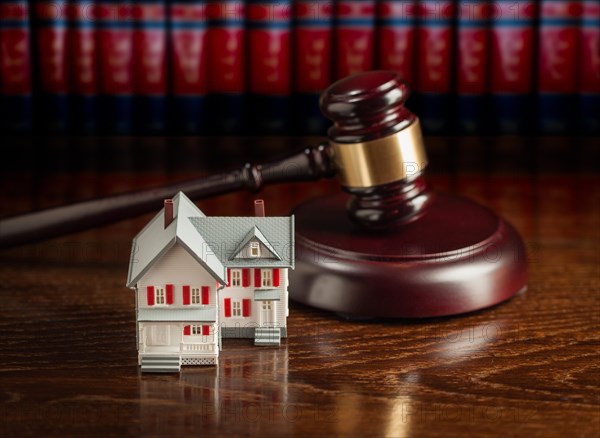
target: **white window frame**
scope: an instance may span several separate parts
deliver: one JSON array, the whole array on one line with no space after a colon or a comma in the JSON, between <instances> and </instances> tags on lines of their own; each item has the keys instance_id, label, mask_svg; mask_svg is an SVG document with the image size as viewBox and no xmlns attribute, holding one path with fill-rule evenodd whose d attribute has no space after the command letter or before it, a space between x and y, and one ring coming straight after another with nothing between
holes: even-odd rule
<instances>
[{"instance_id":1,"label":"white window frame","mask_svg":"<svg viewBox=\"0 0 600 438\"><path fill-rule=\"evenodd\" d=\"M272 301L268 300L270 301L262 301L262 310L272 310Z\"/></svg>"},{"instance_id":2,"label":"white window frame","mask_svg":"<svg viewBox=\"0 0 600 438\"><path fill-rule=\"evenodd\" d=\"M264 287L272 287L273 283L272 278L272 271L269 269L263 269L261 273L261 286Z\"/></svg>"},{"instance_id":3,"label":"white window frame","mask_svg":"<svg viewBox=\"0 0 600 438\"><path fill-rule=\"evenodd\" d=\"M242 274L241 270L237 269L232 269L231 272L231 286L234 287L238 287L242 285Z\"/></svg>"},{"instance_id":4,"label":"white window frame","mask_svg":"<svg viewBox=\"0 0 600 438\"><path fill-rule=\"evenodd\" d=\"M195 305L201 305L202 303L202 295L201 297L202 288L200 287L192 287L190 291L190 304Z\"/></svg>"},{"instance_id":5,"label":"white window frame","mask_svg":"<svg viewBox=\"0 0 600 438\"><path fill-rule=\"evenodd\" d=\"M193 324L192 323L190 330L190 334L193 336L201 336L202 334L202 329L203 325Z\"/></svg>"},{"instance_id":6,"label":"white window frame","mask_svg":"<svg viewBox=\"0 0 600 438\"><path fill-rule=\"evenodd\" d=\"M154 292L154 304L160 306L166 306L167 304L166 291L166 287L155 287Z\"/></svg>"},{"instance_id":7,"label":"white window frame","mask_svg":"<svg viewBox=\"0 0 600 438\"><path fill-rule=\"evenodd\" d=\"M242 302L239 300L232 300L231 307L232 305L231 312L232 317L241 317L242 315Z\"/></svg>"},{"instance_id":8,"label":"white window frame","mask_svg":"<svg viewBox=\"0 0 600 438\"><path fill-rule=\"evenodd\" d=\"M249 253L250 257L257 258L255 257L260 257L260 246L258 242L251 242L250 245L249 249Z\"/></svg>"}]
</instances>

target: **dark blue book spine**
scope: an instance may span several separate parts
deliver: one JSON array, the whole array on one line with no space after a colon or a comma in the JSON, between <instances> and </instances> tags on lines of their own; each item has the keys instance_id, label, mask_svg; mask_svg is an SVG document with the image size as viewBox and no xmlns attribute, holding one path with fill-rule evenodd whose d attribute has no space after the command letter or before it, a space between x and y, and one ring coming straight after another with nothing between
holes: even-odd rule
<instances>
[{"instance_id":1,"label":"dark blue book spine","mask_svg":"<svg viewBox=\"0 0 600 438\"><path fill-rule=\"evenodd\" d=\"M540 6L540 15L538 35L539 46L538 57L538 131L544 134L565 134L573 131L576 123L577 63L578 59L579 31L578 26L581 13L581 5L579 1L567 1L543 0Z\"/></svg>"},{"instance_id":2,"label":"dark blue book spine","mask_svg":"<svg viewBox=\"0 0 600 438\"><path fill-rule=\"evenodd\" d=\"M94 2L90 0L68 0L68 8L67 12L68 26L67 41L68 45L69 95L69 124L72 131L78 134L93 134L97 132L98 82L98 62Z\"/></svg>"},{"instance_id":3,"label":"dark blue book spine","mask_svg":"<svg viewBox=\"0 0 600 438\"><path fill-rule=\"evenodd\" d=\"M247 34L245 27L245 5L243 0L209 0L207 12L208 20L207 43L207 58L210 62L206 62L210 111L208 111L210 132L217 134L239 134L245 131L246 127L245 113L246 69L246 53L245 38Z\"/></svg>"},{"instance_id":4,"label":"dark blue book spine","mask_svg":"<svg viewBox=\"0 0 600 438\"><path fill-rule=\"evenodd\" d=\"M489 51L489 31L490 1L460 1L458 5L457 26L456 88L457 102L456 125L460 133L477 134L485 131L486 117L486 94L488 90L487 83L489 64L487 58Z\"/></svg>"},{"instance_id":5,"label":"dark blue book spine","mask_svg":"<svg viewBox=\"0 0 600 438\"><path fill-rule=\"evenodd\" d=\"M294 4L293 15L293 53L295 64L293 77L294 91L294 120L296 124L296 132L303 135L325 135L327 128L330 124L321 113L319 107L319 99L321 92L331 83L332 25L333 0L299 0Z\"/></svg>"},{"instance_id":6,"label":"dark blue book spine","mask_svg":"<svg viewBox=\"0 0 600 438\"><path fill-rule=\"evenodd\" d=\"M132 5L129 1L109 0L98 0L96 10L96 18L99 48L99 75L100 101L101 107L100 116L102 130L106 133L120 135L127 135L133 132L134 87L133 68L133 36Z\"/></svg>"},{"instance_id":7,"label":"dark blue book spine","mask_svg":"<svg viewBox=\"0 0 600 438\"><path fill-rule=\"evenodd\" d=\"M291 0L249 0L246 7L246 18L249 48L248 58L249 70L249 85L250 99L248 110L250 123L249 132L256 134L282 134L289 133L291 115L289 98L291 93L291 62L290 45L291 23Z\"/></svg>"},{"instance_id":8,"label":"dark blue book spine","mask_svg":"<svg viewBox=\"0 0 600 438\"><path fill-rule=\"evenodd\" d=\"M37 56L36 77L39 94L38 100L39 104L36 109L37 125L45 132L60 134L66 133L68 126L68 76L67 53L67 4L65 0L36 0L32 3L34 10L35 22L35 46L37 50Z\"/></svg>"},{"instance_id":9,"label":"dark blue book spine","mask_svg":"<svg viewBox=\"0 0 600 438\"><path fill-rule=\"evenodd\" d=\"M167 41L166 0L137 0L132 6L132 17L134 22L133 37L133 80L135 99L135 132L145 134L160 134L166 131L166 102L167 84L166 63L167 52L166 47Z\"/></svg>"},{"instance_id":10,"label":"dark blue book spine","mask_svg":"<svg viewBox=\"0 0 600 438\"><path fill-rule=\"evenodd\" d=\"M596 135L600 134L600 20L600 3L596 0L582 0L582 15L580 29L580 47L578 63L579 67L578 114L578 128L581 133Z\"/></svg>"},{"instance_id":11,"label":"dark blue book spine","mask_svg":"<svg viewBox=\"0 0 600 438\"><path fill-rule=\"evenodd\" d=\"M0 0L0 133L27 133L32 131L32 97L31 62L29 19L29 10L27 1L21 0L12 1Z\"/></svg>"},{"instance_id":12,"label":"dark blue book spine","mask_svg":"<svg viewBox=\"0 0 600 438\"><path fill-rule=\"evenodd\" d=\"M174 0L169 6L169 44L171 55L171 59L169 64L171 85L170 110L172 132L178 134L198 134L206 132L207 122L207 55L206 51L207 17L207 3L202 0Z\"/></svg>"},{"instance_id":13,"label":"dark blue book spine","mask_svg":"<svg viewBox=\"0 0 600 438\"><path fill-rule=\"evenodd\" d=\"M450 113L453 59L452 49L454 42L454 34L452 22L455 14L455 4L451 1L436 1L424 0L418 2L417 11L417 31L418 49L416 82L415 111L419 115L424 131L430 134L438 134L447 132L451 129Z\"/></svg>"},{"instance_id":14,"label":"dark blue book spine","mask_svg":"<svg viewBox=\"0 0 600 438\"><path fill-rule=\"evenodd\" d=\"M492 25L491 31L492 41L490 83L491 99L490 118L492 122L491 127L494 132L506 134L515 134L531 132L534 125L532 100L533 86L533 65L534 24L537 10L535 1L525 0L516 0L506 1L502 0L493 2Z\"/></svg>"}]
</instances>

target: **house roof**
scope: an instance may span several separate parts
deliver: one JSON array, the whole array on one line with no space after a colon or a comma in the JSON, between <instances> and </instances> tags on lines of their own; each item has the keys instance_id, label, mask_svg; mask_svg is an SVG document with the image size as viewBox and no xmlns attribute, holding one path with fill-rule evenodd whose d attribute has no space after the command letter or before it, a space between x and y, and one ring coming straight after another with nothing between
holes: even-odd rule
<instances>
[{"instance_id":1,"label":"house roof","mask_svg":"<svg viewBox=\"0 0 600 438\"><path fill-rule=\"evenodd\" d=\"M180 191L173 199L174 218L170 225L164 228L164 208L155 216L133 240L128 274L127 287L133 287L155 262L174 245L178 243L208 271L214 278L219 279L222 283L226 283L226 270L223 264L208 245L201 235L195 229L187 218L192 217L201 218L206 216Z\"/></svg>"},{"instance_id":2,"label":"house roof","mask_svg":"<svg viewBox=\"0 0 600 438\"><path fill-rule=\"evenodd\" d=\"M293 268L295 263L294 252L294 217L270 217L193 217L189 219L200 235L204 236L220 262L227 267L250 267L254 266L271 267L288 267ZM257 237L273 254L275 258L234 258L239 252L253 237Z\"/></svg>"},{"instance_id":3,"label":"house roof","mask_svg":"<svg viewBox=\"0 0 600 438\"><path fill-rule=\"evenodd\" d=\"M268 241L262 232L255 226L247 233L245 237L235 250L230 254L229 260L232 260L241 253L244 248L252 241L255 239L261 242L267 249L272 255L272 256L281 260L281 258L276 251Z\"/></svg>"},{"instance_id":4,"label":"house roof","mask_svg":"<svg viewBox=\"0 0 600 438\"><path fill-rule=\"evenodd\" d=\"M164 208L147 224L133 240L127 282L127 287L133 287L160 257L178 242L193 257L216 279L223 284L227 282L226 267L294 267L294 217L206 217L184 193L180 192L172 198L174 218L170 225L164 228ZM252 238L257 238L273 254L274 258L234 258Z\"/></svg>"}]
</instances>

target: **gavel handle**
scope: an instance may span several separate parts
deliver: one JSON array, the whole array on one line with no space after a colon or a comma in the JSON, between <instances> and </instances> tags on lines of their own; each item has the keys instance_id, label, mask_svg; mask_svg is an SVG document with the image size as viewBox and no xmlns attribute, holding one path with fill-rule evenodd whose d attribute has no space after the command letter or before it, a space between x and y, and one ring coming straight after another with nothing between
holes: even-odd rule
<instances>
[{"instance_id":1,"label":"gavel handle","mask_svg":"<svg viewBox=\"0 0 600 438\"><path fill-rule=\"evenodd\" d=\"M333 176L336 172L328 143L304 149L304 150L281 160L259 165L246 164L240 169L224 173L146 190L129 192L112 196L15 216L0 221L0 249L26 244L81 231L158 210L164 199L171 198L181 190L192 199L199 199L231 192L245 188L251 192L256 192L266 185L280 182L309 181Z\"/></svg>"}]
</instances>

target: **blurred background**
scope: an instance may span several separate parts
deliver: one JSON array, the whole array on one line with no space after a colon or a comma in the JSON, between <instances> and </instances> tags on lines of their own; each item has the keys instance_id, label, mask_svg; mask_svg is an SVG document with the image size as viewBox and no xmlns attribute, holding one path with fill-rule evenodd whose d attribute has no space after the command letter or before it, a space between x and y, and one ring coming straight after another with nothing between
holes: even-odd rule
<instances>
[{"instance_id":1,"label":"blurred background","mask_svg":"<svg viewBox=\"0 0 600 438\"><path fill-rule=\"evenodd\" d=\"M325 135L328 124L318 112L318 95L335 80L356 72L374 69L392 69L401 73L414 90L406 105L421 117L425 133L438 135L461 134L597 135L600 131L600 3L596 0L564 1L551 0L539 1L243 0L0 0L0 127L2 134L105 135Z\"/></svg>"},{"instance_id":2,"label":"blurred background","mask_svg":"<svg viewBox=\"0 0 600 438\"><path fill-rule=\"evenodd\" d=\"M238 0L0 0L0 162L1 216L197 177L240 165L246 161L268 161L323 140L329 123L319 114L318 94L336 79L368 69L390 69L400 72L413 89L406 105L421 118L429 159L428 176L442 189L453 189L449 182L480 175L468 184L479 192L487 175L507 174L538 175L596 173L600 166L600 1L542 1ZM285 213L289 207L289 186L270 190L272 212ZM221 214L233 214L240 204L231 197L215 203ZM315 196L315 186L308 184L296 191ZM339 190L336 182L322 190Z\"/></svg>"}]
</instances>

